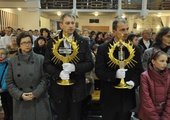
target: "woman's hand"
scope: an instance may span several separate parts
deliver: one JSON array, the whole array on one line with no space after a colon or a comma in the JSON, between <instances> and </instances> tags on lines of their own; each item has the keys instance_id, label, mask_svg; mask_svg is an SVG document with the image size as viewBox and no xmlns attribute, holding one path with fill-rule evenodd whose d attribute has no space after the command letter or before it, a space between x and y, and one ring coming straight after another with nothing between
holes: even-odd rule
<instances>
[{"instance_id":1,"label":"woman's hand","mask_svg":"<svg viewBox=\"0 0 170 120\"><path fill-rule=\"evenodd\" d=\"M36 97L31 93L33 92L28 92L30 93L23 93L22 96L23 100L28 101L32 100Z\"/></svg>"}]
</instances>

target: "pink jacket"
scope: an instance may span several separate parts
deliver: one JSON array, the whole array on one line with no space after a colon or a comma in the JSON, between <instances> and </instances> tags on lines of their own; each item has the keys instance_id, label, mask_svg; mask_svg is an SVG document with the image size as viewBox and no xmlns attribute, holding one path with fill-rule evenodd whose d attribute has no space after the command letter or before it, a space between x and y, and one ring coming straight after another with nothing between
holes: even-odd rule
<instances>
[{"instance_id":1,"label":"pink jacket","mask_svg":"<svg viewBox=\"0 0 170 120\"><path fill-rule=\"evenodd\" d=\"M140 119L143 120L170 120L170 74L168 73L168 69L167 69L161 73L156 72L152 67L151 65L150 65L147 71L146 71L141 74L140 85L140 102L138 114Z\"/></svg>"}]
</instances>

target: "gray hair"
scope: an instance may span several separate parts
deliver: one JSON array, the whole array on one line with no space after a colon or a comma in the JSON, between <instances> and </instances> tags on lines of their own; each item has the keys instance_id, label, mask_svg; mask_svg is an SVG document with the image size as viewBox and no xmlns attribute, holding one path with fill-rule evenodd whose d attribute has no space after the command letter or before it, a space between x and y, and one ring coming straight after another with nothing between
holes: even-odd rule
<instances>
[{"instance_id":1,"label":"gray hair","mask_svg":"<svg viewBox=\"0 0 170 120\"><path fill-rule=\"evenodd\" d=\"M64 18L67 17L73 18L75 21L76 17L72 14L67 13L63 14L60 18L60 22L63 22Z\"/></svg>"},{"instance_id":2,"label":"gray hair","mask_svg":"<svg viewBox=\"0 0 170 120\"><path fill-rule=\"evenodd\" d=\"M118 18L114 20L112 24L112 30L117 30L117 25L119 22L126 23L128 22L126 20L121 18Z\"/></svg>"},{"instance_id":3,"label":"gray hair","mask_svg":"<svg viewBox=\"0 0 170 120\"><path fill-rule=\"evenodd\" d=\"M5 47L0 47L0 50L3 50L6 54L7 56L9 52L8 49L4 48Z\"/></svg>"}]
</instances>

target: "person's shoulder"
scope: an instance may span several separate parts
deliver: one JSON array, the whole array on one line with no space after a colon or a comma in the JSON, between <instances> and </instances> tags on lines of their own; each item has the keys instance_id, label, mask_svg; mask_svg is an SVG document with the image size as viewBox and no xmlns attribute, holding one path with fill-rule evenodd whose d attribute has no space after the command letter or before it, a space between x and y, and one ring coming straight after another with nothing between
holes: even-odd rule
<instances>
[{"instance_id":1,"label":"person's shoulder","mask_svg":"<svg viewBox=\"0 0 170 120\"><path fill-rule=\"evenodd\" d=\"M142 37L138 39L139 43L140 44L144 44L143 39Z\"/></svg>"},{"instance_id":2,"label":"person's shoulder","mask_svg":"<svg viewBox=\"0 0 170 120\"><path fill-rule=\"evenodd\" d=\"M90 44L90 39L89 39L86 37L80 36L78 35L75 40L79 43L88 44Z\"/></svg>"},{"instance_id":3,"label":"person's shoulder","mask_svg":"<svg viewBox=\"0 0 170 120\"><path fill-rule=\"evenodd\" d=\"M144 77L148 77L149 75L147 70L143 71L141 74L141 78L143 76Z\"/></svg>"},{"instance_id":4,"label":"person's shoulder","mask_svg":"<svg viewBox=\"0 0 170 120\"><path fill-rule=\"evenodd\" d=\"M5 37L1 37L0 39L0 43L1 42L5 40Z\"/></svg>"},{"instance_id":5,"label":"person's shoulder","mask_svg":"<svg viewBox=\"0 0 170 120\"><path fill-rule=\"evenodd\" d=\"M12 57L9 59L9 62L16 61L18 59L18 55L16 55Z\"/></svg>"},{"instance_id":6,"label":"person's shoulder","mask_svg":"<svg viewBox=\"0 0 170 120\"><path fill-rule=\"evenodd\" d=\"M153 53L155 51L153 50L157 48L152 47L147 49L143 52L146 53Z\"/></svg>"},{"instance_id":7,"label":"person's shoulder","mask_svg":"<svg viewBox=\"0 0 170 120\"><path fill-rule=\"evenodd\" d=\"M34 52L34 56L35 56L40 59L44 59L44 56L40 54L38 54Z\"/></svg>"}]
</instances>

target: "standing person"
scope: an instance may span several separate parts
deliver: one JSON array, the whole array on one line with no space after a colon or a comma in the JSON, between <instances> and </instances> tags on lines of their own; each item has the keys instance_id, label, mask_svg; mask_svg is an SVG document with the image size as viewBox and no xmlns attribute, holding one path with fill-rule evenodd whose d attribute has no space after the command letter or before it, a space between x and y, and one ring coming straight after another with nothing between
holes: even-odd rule
<instances>
[{"instance_id":1,"label":"standing person","mask_svg":"<svg viewBox=\"0 0 170 120\"><path fill-rule=\"evenodd\" d=\"M151 39L151 30L149 29L144 29L141 34L142 37L143 38L139 39L139 43L142 47L143 45L144 50L148 49L148 48L152 47L153 43L153 41Z\"/></svg>"},{"instance_id":2,"label":"standing person","mask_svg":"<svg viewBox=\"0 0 170 120\"><path fill-rule=\"evenodd\" d=\"M34 45L33 50L35 53L40 54L44 56L45 56L46 46L46 38L43 36L39 36L35 41Z\"/></svg>"},{"instance_id":3,"label":"standing person","mask_svg":"<svg viewBox=\"0 0 170 120\"><path fill-rule=\"evenodd\" d=\"M128 30L129 28L127 23L128 22L123 19L116 19L113 21L112 28L112 32L114 33L114 37L115 38L110 41L100 45L98 48L96 59L95 70L97 77L100 79L101 83L101 90L100 99L102 111L102 120L130 120L131 114L131 110L136 107L135 93L135 89L139 84L140 75L143 70L142 67L140 53L138 49L134 46L134 51L135 49L134 57L131 59L136 61L137 62L133 62L133 66L129 67L130 66L125 66L124 68L120 69L118 65L114 65L114 67L110 66L108 63L111 59L108 54L111 46L116 44L117 41L118 43L122 37L123 42L127 39L128 35ZM131 88L127 89L120 89L113 87L120 83L120 81L121 77L125 79L125 83L131 86ZM125 47L124 47L122 48L124 55L126 60L129 56L129 52L127 48ZM115 49L112 54L118 59L118 53L120 48L118 47L122 44L119 44Z\"/></svg>"},{"instance_id":4,"label":"standing person","mask_svg":"<svg viewBox=\"0 0 170 120\"><path fill-rule=\"evenodd\" d=\"M50 97L54 104L55 111L57 115L59 120L68 120L69 117L70 119L71 120L80 120L81 118L81 110L82 100L88 95L87 93L85 79L85 73L91 71L93 67L91 52L88 41L86 40L81 36L79 36L75 30L75 25L76 21L74 16L70 14L63 14L60 19L61 21L60 26L62 30L61 31L58 37L55 41L53 40L48 41L47 48L45 56L44 68L45 70L53 79L50 84L49 91ZM71 41L75 43L79 46L77 50L78 52L76 56L77 60L76 64L69 62L71 63L64 63L60 60L58 60L59 58L53 54L54 52L58 51L57 49L53 51L52 52L53 44L63 37L69 37L69 39L73 39ZM69 79L69 78L75 81L76 82L72 85L65 86L59 85L55 81L62 79ZM67 41L63 40L60 45L58 49L64 48L65 49L67 48L74 52L75 48L74 50L72 44L67 45ZM59 62L55 62L55 61L51 59L55 57L58 61ZM68 54L63 54L60 53L62 57Z\"/></svg>"},{"instance_id":5,"label":"standing person","mask_svg":"<svg viewBox=\"0 0 170 120\"><path fill-rule=\"evenodd\" d=\"M147 71L146 71L141 74L140 87L140 100L139 111L139 115L138 115L141 120L170 120L170 77L167 66L167 62L168 58L166 53L160 50L152 54L154 55L152 55L150 62L150 63L148 66Z\"/></svg>"},{"instance_id":6,"label":"standing person","mask_svg":"<svg viewBox=\"0 0 170 120\"><path fill-rule=\"evenodd\" d=\"M139 47L139 48L141 55L143 54L144 50L143 46L139 44L138 38L136 34L131 33L131 34L128 35L127 42L131 42L131 44L132 44Z\"/></svg>"},{"instance_id":7,"label":"standing person","mask_svg":"<svg viewBox=\"0 0 170 120\"><path fill-rule=\"evenodd\" d=\"M13 28L9 26L5 28L5 36L1 37L0 44L0 46L5 48L10 45L11 45L11 36L13 32Z\"/></svg>"},{"instance_id":8,"label":"standing person","mask_svg":"<svg viewBox=\"0 0 170 120\"><path fill-rule=\"evenodd\" d=\"M155 43L154 41L153 47L150 48L144 51L143 56L143 60L142 62L144 70L148 69L147 68L147 65L148 61L153 53L159 50L161 50L165 52L166 54L167 52L168 58L169 58L170 58L170 28L168 27L163 27L157 34L157 35L155 39ZM168 63L167 67L169 68L170 71L170 59L169 59L168 59Z\"/></svg>"},{"instance_id":9,"label":"standing person","mask_svg":"<svg viewBox=\"0 0 170 120\"><path fill-rule=\"evenodd\" d=\"M45 37L46 41L46 45L48 42L48 41L52 39L50 34L50 30L46 28L41 28L40 31L40 35Z\"/></svg>"},{"instance_id":10,"label":"standing person","mask_svg":"<svg viewBox=\"0 0 170 120\"><path fill-rule=\"evenodd\" d=\"M98 32L96 35L95 40L90 43L90 45L91 49L94 44L99 44L99 45L103 43L104 43L103 34L102 32Z\"/></svg>"},{"instance_id":11,"label":"standing person","mask_svg":"<svg viewBox=\"0 0 170 120\"><path fill-rule=\"evenodd\" d=\"M6 82L9 92L13 98L13 120L51 120L51 114L48 96L47 92L48 82L47 76L45 74L43 70L43 65L44 57L41 55L35 54L32 50L33 40L30 34L22 33L17 37L17 43L19 47L19 52L17 56L12 57L10 61L9 60L9 64Z\"/></svg>"},{"instance_id":12,"label":"standing person","mask_svg":"<svg viewBox=\"0 0 170 120\"><path fill-rule=\"evenodd\" d=\"M12 98L7 89L5 79L6 81L6 78L8 67L9 58L7 57L8 55L8 50L5 48L0 48L0 92L2 107L4 112L4 116L3 120L13 120L12 117L12 108L13 110L12 102Z\"/></svg>"},{"instance_id":13,"label":"standing person","mask_svg":"<svg viewBox=\"0 0 170 120\"><path fill-rule=\"evenodd\" d=\"M156 37L156 33L154 32L152 32L151 35L151 39L154 43Z\"/></svg>"},{"instance_id":14,"label":"standing person","mask_svg":"<svg viewBox=\"0 0 170 120\"><path fill-rule=\"evenodd\" d=\"M18 54L18 46L16 41L17 35L13 34L11 37L11 45L5 47L7 48L9 52L8 57L11 58L16 55Z\"/></svg>"}]
</instances>

